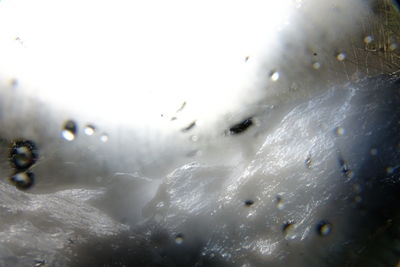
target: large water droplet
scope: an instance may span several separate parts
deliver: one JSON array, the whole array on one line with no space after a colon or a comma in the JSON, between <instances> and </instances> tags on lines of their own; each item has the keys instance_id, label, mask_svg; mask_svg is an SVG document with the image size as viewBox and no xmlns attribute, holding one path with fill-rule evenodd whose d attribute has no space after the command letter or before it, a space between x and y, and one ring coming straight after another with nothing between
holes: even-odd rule
<instances>
[{"instance_id":1,"label":"large water droplet","mask_svg":"<svg viewBox=\"0 0 400 267\"><path fill-rule=\"evenodd\" d=\"M322 236L326 236L330 234L332 230L332 224L326 221L321 221L317 226L317 230L318 234Z\"/></svg>"},{"instance_id":2,"label":"large water droplet","mask_svg":"<svg viewBox=\"0 0 400 267\"><path fill-rule=\"evenodd\" d=\"M13 175L10 179L13 184L19 189L21 190L25 190L31 188L34 184L35 181L33 172L28 171L24 171L26 172L18 172Z\"/></svg>"},{"instance_id":3,"label":"large water droplet","mask_svg":"<svg viewBox=\"0 0 400 267\"><path fill-rule=\"evenodd\" d=\"M92 125L86 125L84 129L84 133L89 136L93 135L95 132L95 127Z\"/></svg>"},{"instance_id":4,"label":"large water droplet","mask_svg":"<svg viewBox=\"0 0 400 267\"><path fill-rule=\"evenodd\" d=\"M276 205L278 209L282 210L284 207L284 201L281 196L277 196L276 199Z\"/></svg>"},{"instance_id":5,"label":"large water droplet","mask_svg":"<svg viewBox=\"0 0 400 267\"><path fill-rule=\"evenodd\" d=\"M275 71L273 71L272 73L271 71L270 78L271 80L275 82L279 80L280 76L279 72Z\"/></svg>"},{"instance_id":6,"label":"large water droplet","mask_svg":"<svg viewBox=\"0 0 400 267\"><path fill-rule=\"evenodd\" d=\"M10 153L10 161L13 167L18 170L25 170L29 168L37 161L38 157L38 151L35 144L32 141L28 140L18 140L20 141L15 141L11 144Z\"/></svg>"},{"instance_id":7,"label":"large water droplet","mask_svg":"<svg viewBox=\"0 0 400 267\"><path fill-rule=\"evenodd\" d=\"M69 120L64 123L64 124L62 132L62 136L65 140L69 141L73 141L75 139L77 132L77 126L75 122L71 120Z\"/></svg>"}]
</instances>

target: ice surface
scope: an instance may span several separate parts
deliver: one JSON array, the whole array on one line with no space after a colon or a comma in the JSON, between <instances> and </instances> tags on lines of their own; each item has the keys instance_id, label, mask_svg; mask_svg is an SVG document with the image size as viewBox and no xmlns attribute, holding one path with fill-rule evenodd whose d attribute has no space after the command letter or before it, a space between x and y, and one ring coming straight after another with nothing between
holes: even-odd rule
<instances>
[{"instance_id":1,"label":"ice surface","mask_svg":"<svg viewBox=\"0 0 400 267\"><path fill-rule=\"evenodd\" d=\"M3 179L0 183L0 266L337 266L396 265L400 256L396 244L400 239L398 201L400 157L399 114L400 95L398 15L388 1L290 1L204 1L197 3L177 0L140 3L136 1L91 1L5 0L0 3L0 25L9 25L0 29L0 170ZM27 168L36 175L34 187L19 191L8 178L16 171L10 161L10 145L16 140L31 140L38 149L38 159ZM93 127L88 135L87 124Z\"/></svg>"}]
</instances>

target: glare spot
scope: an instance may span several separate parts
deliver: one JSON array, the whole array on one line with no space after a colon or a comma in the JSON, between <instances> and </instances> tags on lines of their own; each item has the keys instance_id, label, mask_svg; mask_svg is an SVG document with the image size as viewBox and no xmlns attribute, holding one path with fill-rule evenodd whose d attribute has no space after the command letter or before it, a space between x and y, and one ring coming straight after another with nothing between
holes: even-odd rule
<instances>
[{"instance_id":1,"label":"glare spot","mask_svg":"<svg viewBox=\"0 0 400 267\"><path fill-rule=\"evenodd\" d=\"M184 238L183 234L179 233L181 234L177 234L175 238L175 243L179 245L183 243L184 242Z\"/></svg>"},{"instance_id":2,"label":"glare spot","mask_svg":"<svg viewBox=\"0 0 400 267\"><path fill-rule=\"evenodd\" d=\"M84 129L84 133L89 136L93 135L95 131L95 127L92 125L86 125Z\"/></svg>"},{"instance_id":3,"label":"glare spot","mask_svg":"<svg viewBox=\"0 0 400 267\"><path fill-rule=\"evenodd\" d=\"M321 65L319 62L314 62L312 65L312 67L316 70L320 69Z\"/></svg>"},{"instance_id":4,"label":"glare spot","mask_svg":"<svg viewBox=\"0 0 400 267\"><path fill-rule=\"evenodd\" d=\"M336 57L337 60L340 61L344 61L346 58L347 57L345 53L343 52L339 53L338 53Z\"/></svg>"},{"instance_id":5,"label":"glare spot","mask_svg":"<svg viewBox=\"0 0 400 267\"><path fill-rule=\"evenodd\" d=\"M75 122L71 120L67 120L69 121L65 122L64 127L63 125L62 136L63 138L68 141L72 141L75 139L77 131L77 126Z\"/></svg>"},{"instance_id":6,"label":"glare spot","mask_svg":"<svg viewBox=\"0 0 400 267\"><path fill-rule=\"evenodd\" d=\"M364 41L366 44L370 44L373 40L373 37L369 35L370 36L366 36L364 39Z\"/></svg>"},{"instance_id":7,"label":"glare spot","mask_svg":"<svg viewBox=\"0 0 400 267\"><path fill-rule=\"evenodd\" d=\"M321 221L317 226L317 230L318 234L322 236L326 236L330 234L332 230L332 226L329 222L323 221Z\"/></svg>"},{"instance_id":8,"label":"glare spot","mask_svg":"<svg viewBox=\"0 0 400 267\"><path fill-rule=\"evenodd\" d=\"M270 79L275 82L279 80L278 79L280 78L280 76L279 72L275 71L273 71L270 75Z\"/></svg>"},{"instance_id":9,"label":"glare spot","mask_svg":"<svg viewBox=\"0 0 400 267\"><path fill-rule=\"evenodd\" d=\"M10 179L13 184L19 189L21 190L25 190L31 188L34 184L35 179L34 178L34 174L31 172L28 171L24 172L18 172L13 175Z\"/></svg>"},{"instance_id":10,"label":"glare spot","mask_svg":"<svg viewBox=\"0 0 400 267\"><path fill-rule=\"evenodd\" d=\"M110 139L109 138L107 134L102 134L100 138L101 141L105 143L106 142Z\"/></svg>"}]
</instances>

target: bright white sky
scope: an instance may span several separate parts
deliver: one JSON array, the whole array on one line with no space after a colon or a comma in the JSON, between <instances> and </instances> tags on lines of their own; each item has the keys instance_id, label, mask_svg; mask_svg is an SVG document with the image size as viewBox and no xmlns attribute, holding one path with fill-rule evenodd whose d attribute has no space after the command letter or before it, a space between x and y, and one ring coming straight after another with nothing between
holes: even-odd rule
<instances>
[{"instance_id":1,"label":"bright white sky","mask_svg":"<svg viewBox=\"0 0 400 267\"><path fill-rule=\"evenodd\" d=\"M160 113L172 115L186 100L187 104L186 116L188 120L197 119L206 119L222 112L238 101L243 93L257 81L257 72L267 53L273 53L279 29L287 22L291 0L267 1L204 0L200 1L176 0L114 1L94 0L2 0L0 4L0 77L17 78L24 89L51 104L111 121L121 120L137 126L145 123L152 124L160 119ZM245 63L247 55L251 59Z\"/></svg>"}]
</instances>

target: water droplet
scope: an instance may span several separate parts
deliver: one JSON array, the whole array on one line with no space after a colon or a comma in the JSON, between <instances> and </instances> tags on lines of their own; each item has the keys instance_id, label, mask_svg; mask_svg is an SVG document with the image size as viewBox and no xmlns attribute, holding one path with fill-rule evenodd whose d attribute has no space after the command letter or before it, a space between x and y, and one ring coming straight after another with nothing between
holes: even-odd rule
<instances>
[{"instance_id":1,"label":"water droplet","mask_svg":"<svg viewBox=\"0 0 400 267\"><path fill-rule=\"evenodd\" d=\"M254 201L249 199L244 201L245 206L249 207L253 205L254 203Z\"/></svg>"},{"instance_id":2,"label":"water droplet","mask_svg":"<svg viewBox=\"0 0 400 267\"><path fill-rule=\"evenodd\" d=\"M247 62L249 60L249 56L246 56L245 58L245 62Z\"/></svg>"},{"instance_id":3,"label":"water droplet","mask_svg":"<svg viewBox=\"0 0 400 267\"><path fill-rule=\"evenodd\" d=\"M336 59L339 61L344 61L345 60L347 56L344 52L341 52L337 54Z\"/></svg>"},{"instance_id":4,"label":"water droplet","mask_svg":"<svg viewBox=\"0 0 400 267\"><path fill-rule=\"evenodd\" d=\"M314 62L312 65L312 67L316 70L320 69L321 65L319 62Z\"/></svg>"},{"instance_id":5,"label":"water droplet","mask_svg":"<svg viewBox=\"0 0 400 267\"><path fill-rule=\"evenodd\" d=\"M390 166L386 168L386 173L388 174L392 174L394 172L395 168Z\"/></svg>"},{"instance_id":6,"label":"water droplet","mask_svg":"<svg viewBox=\"0 0 400 267\"><path fill-rule=\"evenodd\" d=\"M391 43L389 46L389 50L393 51L397 49L398 48L398 44L395 42Z\"/></svg>"},{"instance_id":7,"label":"water droplet","mask_svg":"<svg viewBox=\"0 0 400 267\"><path fill-rule=\"evenodd\" d=\"M353 172L350 169L349 165L348 164L344 159L340 157L339 159L339 163L341 168L341 171L345 177L350 178L354 177L353 176Z\"/></svg>"},{"instance_id":8,"label":"water droplet","mask_svg":"<svg viewBox=\"0 0 400 267\"><path fill-rule=\"evenodd\" d=\"M311 168L312 160L311 159L311 155L310 155L306 158L305 163L305 164L307 168Z\"/></svg>"},{"instance_id":9,"label":"water droplet","mask_svg":"<svg viewBox=\"0 0 400 267\"><path fill-rule=\"evenodd\" d=\"M362 201L362 197L358 195L356 196L355 196L354 200L356 203L360 203Z\"/></svg>"},{"instance_id":10,"label":"water droplet","mask_svg":"<svg viewBox=\"0 0 400 267\"><path fill-rule=\"evenodd\" d=\"M370 44L373 40L373 37L369 35L370 36L366 36L364 39L364 41L366 44Z\"/></svg>"},{"instance_id":11,"label":"water droplet","mask_svg":"<svg viewBox=\"0 0 400 267\"><path fill-rule=\"evenodd\" d=\"M38 157L38 151L35 144L32 141L28 140L17 140L19 141L15 141L11 144L10 153L10 161L13 167L18 170L25 170L29 168L37 161Z\"/></svg>"},{"instance_id":12,"label":"water droplet","mask_svg":"<svg viewBox=\"0 0 400 267\"><path fill-rule=\"evenodd\" d=\"M191 135L191 141L196 142L200 139L199 138L197 135L193 135L192 137Z\"/></svg>"},{"instance_id":13,"label":"water droplet","mask_svg":"<svg viewBox=\"0 0 400 267\"><path fill-rule=\"evenodd\" d=\"M276 199L276 205L278 209L282 210L284 207L284 202L281 196L277 196Z\"/></svg>"},{"instance_id":14,"label":"water droplet","mask_svg":"<svg viewBox=\"0 0 400 267\"><path fill-rule=\"evenodd\" d=\"M9 83L12 88L16 88L18 85L18 80L16 79L11 79L9 82Z\"/></svg>"},{"instance_id":15,"label":"water droplet","mask_svg":"<svg viewBox=\"0 0 400 267\"><path fill-rule=\"evenodd\" d=\"M64 123L64 124L62 132L62 136L65 140L69 141L73 141L75 139L77 131L77 126L75 122L71 120L69 120Z\"/></svg>"},{"instance_id":16,"label":"water droplet","mask_svg":"<svg viewBox=\"0 0 400 267\"><path fill-rule=\"evenodd\" d=\"M44 261L46 260L35 260L34 263L33 267L34 266L35 267L39 267L44 266L46 262Z\"/></svg>"},{"instance_id":17,"label":"water droplet","mask_svg":"<svg viewBox=\"0 0 400 267\"><path fill-rule=\"evenodd\" d=\"M341 136L344 135L345 131L344 128L340 127L338 127L335 129L335 133L337 136Z\"/></svg>"},{"instance_id":18,"label":"water droplet","mask_svg":"<svg viewBox=\"0 0 400 267\"><path fill-rule=\"evenodd\" d=\"M105 143L106 142L107 142L109 138L107 134L102 134L100 138L101 141Z\"/></svg>"},{"instance_id":19,"label":"water droplet","mask_svg":"<svg viewBox=\"0 0 400 267\"><path fill-rule=\"evenodd\" d=\"M95 127L92 125L86 125L84 129L84 133L89 136L93 135L95 132Z\"/></svg>"},{"instance_id":20,"label":"water droplet","mask_svg":"<svg viewBox=\"0 0 400 267\"><path fill-rule=\"evenodd\" d=\"M26 172L18 172L13 175L10 179L13 184L19 189L21 190L25 190L31 188L34 184L35 181L33 172L28 171L24 171Z\"/></svg>"},{"instance_id":21,"label":"water droplet","mask_svg":"<svg viewBox=\"0 0 400 267\"><path fill-rule=\"evenodd\" d=\"M376 156L378 154L378 150L376 148L372 148L370 151L370 153L372 156Z\"/></svg>"},{"instance_id":22,"label":"water droplet","mask_svg":"<svg viewBox=\"0 0 400 267\"><path fill-rule=\"evenodd\" d=\"M180 245L181 244L184 242L184 238L183 234L180 233L176 235L175 240L176 244Z\"/></svg>"},{"instance_id":23,"label":"water droplet","mask_svg":"<svg viewBox=\"0 0 400 267\"><path fill-rule=\"evenodd\" d=\"M280 76L279 72L275 71L273 71L272 73L271 71L270 78L271 80L275 82L278 81L278 80Z\"/></svg>"},{"instance_id":24,"label":"water droplet","mask_svg":"<svg viewBox=\"0 0 400 267\"><path fill-rule=\"evenodd\" d=\"M354 192L356 193L360 193L362 190L362 188L360 184L354 184L353 187Z\"/></svg>"},{"instance_id":25,"label":"water droplet","mask_svg":"<svg viewBox=\"0 0 400 267\"><path fill-rule=\"evenodd\" d=\"M282 231L283 233L287 239L295 239L296 237L295 232L294 234L295 224L294 222L285 222L282 227Z\"/></svg>"},{"instance_id":26,"label":"water droplet","mask_svg":"<svg viewBox=\"0 0 400 267\"><path fill-rule=\"evenodd\" d=\"M332 230L332 224L328 222L324 221L321 221L317 226L317 230L318 234L322 236L326 236L330 234Z\"/></svg>"}]
</instances>

